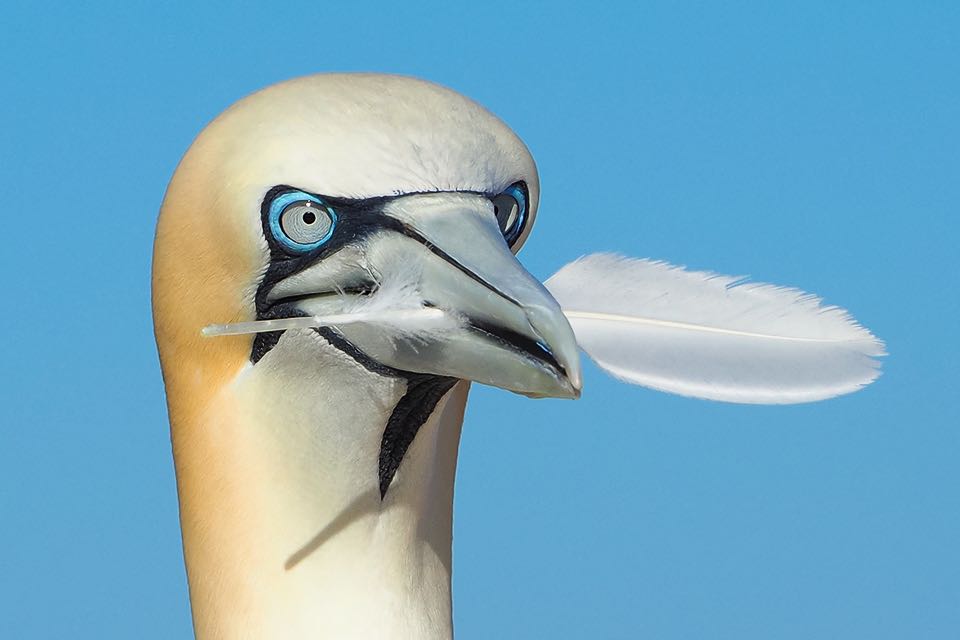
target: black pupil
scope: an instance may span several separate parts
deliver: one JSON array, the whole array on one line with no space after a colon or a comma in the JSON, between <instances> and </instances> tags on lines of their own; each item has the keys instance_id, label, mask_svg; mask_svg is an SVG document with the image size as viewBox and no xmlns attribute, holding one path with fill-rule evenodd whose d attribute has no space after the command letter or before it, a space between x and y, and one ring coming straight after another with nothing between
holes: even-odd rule
<instances>
[{"instance_id":1,"label":"black pupil","mask_svg":"<svg viewBox=\"0 0 960 640\"><path fill-rule=\"evenodd\" d=\"M312 224L316 222L316 216L312 211L308 211L303 213L302 218L303 222L307 224Z\"/></svg>"}]
</instances>

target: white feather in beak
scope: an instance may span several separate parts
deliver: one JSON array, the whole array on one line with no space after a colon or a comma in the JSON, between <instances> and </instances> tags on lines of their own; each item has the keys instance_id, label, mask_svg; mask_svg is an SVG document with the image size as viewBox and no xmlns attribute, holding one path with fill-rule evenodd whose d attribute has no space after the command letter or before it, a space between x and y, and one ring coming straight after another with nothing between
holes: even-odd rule
<instances>
[{"instance_id":1,"label":"white feather in beak","mask_svg":"<svg viewBox=\"0 0 960 640\"><path fill-rule=\"evenodd\" d=\"M839 307L822 306L820 298L802 291L705 272L696 272L656 261L631 259L609 254L593 254L566 265L546 282L573 327L579 346L602 368L623 381L686 396L739 403L778 404L810 402L857 391L879 377L879 363L874 357L884 355L884 344Z\"/></svg>"}]
</instances>

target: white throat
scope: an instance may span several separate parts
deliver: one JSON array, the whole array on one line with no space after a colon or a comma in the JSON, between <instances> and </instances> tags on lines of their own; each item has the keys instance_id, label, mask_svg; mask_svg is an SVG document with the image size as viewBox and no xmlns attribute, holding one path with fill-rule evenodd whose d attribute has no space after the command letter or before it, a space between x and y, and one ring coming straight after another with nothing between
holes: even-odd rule
<instances>
[{"instance_id":1,"label":"white throat","mask_svg":"<svg viewBox=\"0 0 960 640\"><path fill-rule=\"evenodd\" d=\"M457 452L468 384L459 382L439 403L417 433L383 501L379 491L378 458L385 424L408 388L405 380L372 373L310 330L288 333L260 362L243 370L204 414L203 423L173 431L187 564L197 638L255 638L260 640L302 638L452 638L450 591L453 487Z\"/></svg>"}]
</instances>

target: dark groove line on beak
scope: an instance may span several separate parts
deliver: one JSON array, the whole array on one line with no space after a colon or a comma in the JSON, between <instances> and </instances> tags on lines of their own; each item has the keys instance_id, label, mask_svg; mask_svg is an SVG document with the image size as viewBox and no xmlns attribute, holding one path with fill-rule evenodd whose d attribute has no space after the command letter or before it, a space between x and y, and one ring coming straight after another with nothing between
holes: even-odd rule
<instances>
[{"instance_id":1,"label":"dark groove line on beak","mask_svg":"<svg viewBox=\"0 0 960 640\"><path fill-rule=\"evenodd\" d=\"M550 366L560 375L565 378L567 374L566 370L559 362L551 351L542 343L524 335L499 326L468 318L468 326L472 329L489 337L513 350L518 351Z\"/></svg>"},{"instance_id":2,"label":"dark groove line on beak","mask_svg":"<svg viewBox=\"0 0 960 640\"><path fill-rule=\"evenodd\" d=\"M518 307L522 307L521 303L506 294L460 263L454 258L421 234L416 229L397 219L389 216L385 216L387 222L381 225L385 228L395 231L412 239L423 245L432 253L453 266L467 276L493 293Z\"/></svg>"}]
</instances>

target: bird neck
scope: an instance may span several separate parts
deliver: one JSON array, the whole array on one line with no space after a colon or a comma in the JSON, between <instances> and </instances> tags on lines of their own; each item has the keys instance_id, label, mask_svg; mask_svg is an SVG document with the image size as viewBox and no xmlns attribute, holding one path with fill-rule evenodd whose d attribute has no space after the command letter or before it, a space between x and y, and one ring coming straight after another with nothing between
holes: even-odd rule
<instances>
[{"instance_id":1,"label":"bird neck","mask_svg":"<svg viewBox=\"0 0 960 640\"><path fill-rule=\"evenodd\" d=\"M413 439L385 496L381 497L378 475L381 442L387 421L407 392L406 380L375 375L342 358L324 369L323 379L305 380L296 360L312 355L287 353L250 365L193 416L176 410L171 397L171 415L184 547L196 636L201 640L216 638L452 638L451 575L452 504L456 460L468 384L462 381L440 399Z\"/></svg>"}]
</instances>

